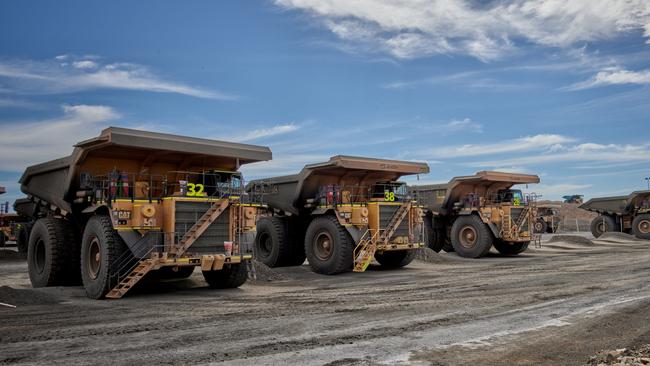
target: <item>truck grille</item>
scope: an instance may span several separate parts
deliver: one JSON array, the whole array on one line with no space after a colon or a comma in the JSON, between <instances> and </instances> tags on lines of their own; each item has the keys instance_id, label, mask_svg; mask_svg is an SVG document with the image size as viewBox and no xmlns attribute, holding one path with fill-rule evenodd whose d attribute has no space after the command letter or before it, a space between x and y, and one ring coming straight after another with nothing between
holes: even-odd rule
<instances>
[{"instance_id":1,"label":"truck grille","mask_svg":"<svg viewBox=\"0 0 650 366\"><path fill-rule=\"evenodd\" d=\"M224 241L229 241L229 213L230 207L228 207L189 248L187 252L198 253L218 253L224 251ZM190 229L211 206L212 202L198 202L176 201L175 212L175 234L177 241Z\"/></svg>"},{"instance_id":2,"label":"truck grille","mask_svg":"<svg viewBox=\"0 0 650 366\"><path fill-rule=\"evenodd\" d=\"M400 206L394 205L379 205L379 219L380 229L385 229L389 224L392 218ZM409 236L408 215L400 224L391 239L396 236Z\"/></svg>"}]
</instances>

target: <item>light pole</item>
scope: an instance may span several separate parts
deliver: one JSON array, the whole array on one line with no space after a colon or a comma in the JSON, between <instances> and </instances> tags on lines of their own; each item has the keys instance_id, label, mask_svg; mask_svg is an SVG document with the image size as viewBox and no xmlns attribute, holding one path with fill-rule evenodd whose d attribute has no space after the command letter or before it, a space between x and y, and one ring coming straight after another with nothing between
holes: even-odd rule
<instances>
[{"instance_id":1,"label":"light pole","mask_svg":"<svg viewBox=\"0 0 650 366\"><path fill-rule=\"evenodd\" d=\"M647 182L648 186L648 190L650 190L650 177L646 177L643 179Z\"/></svg>"}]
</instances>

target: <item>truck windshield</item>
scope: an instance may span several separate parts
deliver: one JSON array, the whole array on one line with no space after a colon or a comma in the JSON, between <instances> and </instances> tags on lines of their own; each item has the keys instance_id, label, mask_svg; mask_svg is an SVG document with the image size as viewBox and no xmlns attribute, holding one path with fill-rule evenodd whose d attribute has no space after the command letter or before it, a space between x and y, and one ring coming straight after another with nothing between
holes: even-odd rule
<instances>
[{"instance_id":1,"label":"truck windshield","mask_svg":"<svg viewBox=\"0 0 650 366\"><path fill-rule=\"evenodd\" d=\"M371 188L371 199L376 200L380 200L392 202L393 201L401 201L405 199L407 195L406 183L396 182L383 182L375 184Z\"/></svg>"}]
</instances>

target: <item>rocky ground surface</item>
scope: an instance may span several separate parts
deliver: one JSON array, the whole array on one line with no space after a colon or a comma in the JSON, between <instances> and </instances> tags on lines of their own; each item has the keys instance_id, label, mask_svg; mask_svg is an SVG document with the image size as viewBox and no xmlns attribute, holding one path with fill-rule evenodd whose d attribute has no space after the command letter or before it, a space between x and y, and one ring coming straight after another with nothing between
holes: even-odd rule
<instances>
[{"instance_id":1,"label":"rocky ground surface","mask_svg":"<svg viewBox=\"0 0 650 366\"><path fill-rule=\"evenodd\" d=\"M307 265L276 269L255 265L257 279L233 290L209 290L198 270L187 280L150 281L120 300L87 300L81 287L30 288L25 261L6 250L0 250L0 302L16 307L0 306L0 363L25 364L134 364L139 363L248 365L252 364L347 365L589 365L625 363L622 357L646 358L644 345L650 344L650 281L650 242L635 240L623 234L607 235L596 240L583 234L553 240L546 234L540 248L533 248L518 257L503 257L495 253L478 260L460 258L454 254L424 252L408 267L396 270L383 270L375 265L364 273L323 276L312 273ZM629 353L608 361L607 352L628 348Z\"/></svg>"}]
</instances>

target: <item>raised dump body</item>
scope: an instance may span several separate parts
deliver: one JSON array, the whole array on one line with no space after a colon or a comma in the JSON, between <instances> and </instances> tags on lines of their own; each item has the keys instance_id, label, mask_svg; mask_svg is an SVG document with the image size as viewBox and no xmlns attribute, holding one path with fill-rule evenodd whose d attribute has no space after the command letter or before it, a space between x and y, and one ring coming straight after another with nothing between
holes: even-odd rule
<instances>
[{"instance_id":1,"label":"raised dump body","mask_svg":"<svg viewBox=\"0 0 650 366\"><path fill-rule=\"evenodd\" d=\"M650 239L650 191L645 190L641 191L636 191L626 196L618 196L595 198L591 199L579 207L586 210L599 213L599 216L592 220L591 227L592 234L597 238L605 232L616 231L630 233L641 239Z\"/></svg>"},{"instance_id":2,"label":"raised dump body","mask_svg":"<svg viewBox=\"0 0 650 366\"><path fill-rule=\"evenodd\" d=\"M420 204L427 208L428 245L435 250L456 251L460 256L476 258L484 256L493 245L503 254L514 255L523 252L533 238L533 224L535 220L534 197L524 196L520 190L512 189L513 185L539 183L539 177L534 175L487 171L482 171L470 176L454 177L449 183L432 185L412 186L410 190Z\"/></svg>"},{"instance_id":3,"label":"raised dump body","mask_svg":"<svg viewBox=\"0 0 650 366\"><path fill-rule=\"evenodd\" d=\"M252 181L246 188L250 194L261 188L269 192L263 199L269 209L268 216L260 219L255 244L256 256L269 266L301 265L306 257L315 273L334 274L351 270L364 271L374 256L381 265L395 267L407 265L413 258L414 250L424 245L422 211L408 194L405 184L397 180L404 175L427 173L430 169L423 163L345 156L333 156L328 162L306 165L299 174Z\"/></svg>"},{"instance_id":4,"label":"raised dump body","mask_svg":"<svg viewBox=\"0 0 650 366\"><path fill-rule=\"evenodd\" d=\"M251 258L257 208L240 200L243 192L243 181L238 169L243 164L272 159L270 150L264 147L111 127L103 130L98 137L78 143L70 156L27 168L20 181L22 190L28 198L15 204L17 211L27 213L35 220L29 236L28 264L32 283L35 287L78 282L80 275L89 297L121 297L149 272L180 277L190 275L196 266L200 266L207 281L213 287L237 287L246 279L245 261Z\"/></svg>"}]
</instances>

